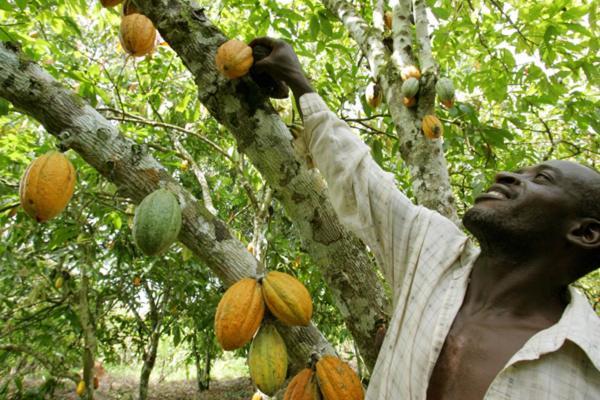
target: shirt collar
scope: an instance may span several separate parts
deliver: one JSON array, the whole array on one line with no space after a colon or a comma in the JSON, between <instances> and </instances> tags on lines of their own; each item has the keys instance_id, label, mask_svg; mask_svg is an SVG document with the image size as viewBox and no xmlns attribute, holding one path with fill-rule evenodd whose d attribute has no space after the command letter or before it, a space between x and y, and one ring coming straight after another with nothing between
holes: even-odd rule
<instances>
[{"instance_id":1,"label":"shirt collar","mask_svg":"<svg viewBox=\"0 0 600 400\"><path fill-rule=\"evenodd\" d=\"M586 297L570 285L569 290L571 296L571 300L558 324L564 327L566 334L566 338L578 345L583 350L599 372L600 370L600 319L595 312L589 303Z\"/></svg>"},{"instance_id":2,"label":"shirt collar","mask_svg":"<svg viewBox=\"0 0 600 400\"><path fill-rule=\"evenodd\" d=\"M570 301L558 322L549 328L541 331L534 335L509 361L506 367L520 361L537 359L543 355L559 350L567 339L582 349L596 369L600 372L600 320L590 305L586 297L573 287L569 286Z\"/></svg>"}]
</instances>

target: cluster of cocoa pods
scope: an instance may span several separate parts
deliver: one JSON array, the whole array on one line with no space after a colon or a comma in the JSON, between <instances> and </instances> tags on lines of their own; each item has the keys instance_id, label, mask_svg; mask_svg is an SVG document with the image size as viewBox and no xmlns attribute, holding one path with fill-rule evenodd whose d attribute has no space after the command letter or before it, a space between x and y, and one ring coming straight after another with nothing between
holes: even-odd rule
<instances>
[{"instance_id":1,"label":"cluster of cocoa pods","mask_svg":"<svg viewBox=\"0 0 600 400\"><path fill-rule=\"evenodd\" d=\"M294 277L286 273L270 271L261 279L245 278L232 285L224 294L218 305L215 316L215 331L218 342L226 350L238 349L252 340L248 361L252 383L265 394L272 395L284 384L287 373L288 359L286 346L272 319L264 317L267 311L284 325L291 326L306 326L310 323L313 309L312 300L306 287Z\"/></svg>"}]
</instances>

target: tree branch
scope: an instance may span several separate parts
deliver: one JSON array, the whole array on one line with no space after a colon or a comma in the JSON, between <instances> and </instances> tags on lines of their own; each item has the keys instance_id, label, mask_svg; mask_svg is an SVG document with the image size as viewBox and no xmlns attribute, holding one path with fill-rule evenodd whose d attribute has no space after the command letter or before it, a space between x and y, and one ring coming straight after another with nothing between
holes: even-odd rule
<instances>
[{"instance_id":1,"label":"tree branch","mask_svg":"<svg viewBox=\"0 0 600 400\"><path fill-rule=\"evenodd\" d=\"M414 10L417 41L419 45L419 61L422 73L430 72L437 76L437 66L433 57L428 29L429 22L427 17L425 0L414 0Z\"/></svg>"},{"instance_id":2,"label":"tree branch","mask_svg":"<svg viewBox=\"0 0 600 400\"><path fill-rule=\"evenodd\" d=\"M65 89L46 72L34 63L25 59L15 46L0 44L0 96L12 102L14 106L40 121L49 132L60 139L62 148L71 148L79 153L81 157L108 179L116 184L121 193L130 197L137 203L160 187L169 189L178 198L182 211L182 227L178 238L217 274L227 286L245 277L254 276L256 269L256 259L247 251L245 246L230 233L225 223L211 214L194 197L169 175L166 169L136 143L120 134L114 126L75 94ZM292 362L303 364L311 352L317 347L331 354L334 350L317 329L312 325L305 328L280 328L287 342Z\"/></svg>"}]
</instances>

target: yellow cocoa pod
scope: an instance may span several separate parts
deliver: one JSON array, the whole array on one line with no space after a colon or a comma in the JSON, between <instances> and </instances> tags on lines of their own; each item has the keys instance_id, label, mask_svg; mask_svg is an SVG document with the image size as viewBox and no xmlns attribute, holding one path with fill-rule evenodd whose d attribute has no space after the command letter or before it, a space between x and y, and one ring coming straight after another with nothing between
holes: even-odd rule
<instances>
[{"instance_id":1,"label":"yellow cocoa pod","mask_svg":"<svg viewBox=\"0 0 600 400\"><path fill-rule=\"evenodd\" d=\"M272 324L268 323L263 325L254 339L250 348L248 360L250 375L255 386L261 391L269 396L273 396L284 383L286 378L288 363L288 358L285 343L276 329Z\"/></svg>"},{"instance_id":2,"label":"yellow cocoa pod","mask_svg":"<svg viewBox=\"0 0 600 400\"><path fill-rule=\"evenodd\" d=\"M221 74L230 79L238 78L247 74L254 62L252 48L242 41L233 39L224 43L218 48L215 59L216 65Z\"/></svg>"},{"instance_id":3,"label":"yellow cocoa pod","mask_svg":"<svg viewBox=\"0 0 600 400\"><path fill-rule=\"evenodd\" d=\"M320 390L323 396L324 400L364 400L364 391L359 378L349 365L338 358L330 355L325 355L316 363L316 374Z\"/></svg>"},{"instance_id":4,"label":"yellow cocoa pod","mask_svg":"<svg viewBox=\"0 0 600 400\"><path fill-rule=\"evenodd\" d=\"M26 213L40 222L44 222L58 215L67 205L73 195L76 179L75 171L73 166L63 153L55 151L50 151L33 161L26 170L20 182L19 192L21 204Z\"/></svg>"},{"instance_id":5,"label":"yellow cocoa pod","mask_svg":"<svg viewBox=\"0 0 600 400\"><path fill-rule=\"evenodd\" d=\"M232 285L224 294L218 305L215 316L215 331L218 342L220 343L224 350L233 350L242 347L251 340L261 323L264 315L265 307L261 287L255 279L245 278Z\"/></svg>"},{"instance_id":6,"label":"yellow cocoa pod","mask_svg":"<svg viewBox=\"0 0 600 400\"><path fill-rule=\"evenodd\" d=\"M152 52L155 46L156 38L156 31L152 23L152 21L142 14L134 13L132 14L122 16L119 35L120 42L124 50L128 53L136 57L143 56Z\"/></svg>"},{"instance_id":7,"label":"yellow cocoa pod","mask_svg":"<svg viewBox=\"0 0 600 400\"><path fill-rule=\"evenodd\" d=\"M317 383L316 377L312 369L308 368L305 368L296 375L289 383L284 396L284 400L321 400L321 395Z\"/></svg>"},{"instance_id":8,"label":"yellow cocoa pod","mask_svg":"<svg viewBox=\"0 0 600 400\"><path fill-rule=\"evenodd\" d=\"M309 293L305 286L298 280L294 277L285 273L274 271L268 273L262 282L264 299L270 311L274 316L285 324L291 326L307 326L311 321L313 307L311 298Z\"/></svg>"},{"instance_id":9,"label":"yellow cocoa pod","mask_svg":"<svg viewBox=\"0 0 600 400\"><path fill-rule=\"evenodd\" d=\"M426 138L431 140L439 138L443 135L443 126L438 118L434 115L426 115L422 121L422 129Z\"/></svg>"},{"instance_id":10,"label":"yellow cocoa pod","mask_svg":"<svg viewBox=\"0 0 600 400\"><path fill-rule=\"evenodd\" d=\"M392 28L392 24L393 16L391 11L386 11L384 14L384 19L385 27L389 30L393 29Z\"/></svg>"},{"instance_id":11,"label":"yellow cocoa pod","mask_svg":"<svg viewBox=\"0 0 600 400\"><path fill-rule=\"evenodd\" d=\"M81 397L85 394L86 388L85 382L82 379L78 384L76 388L76 394Z\"/></svg>"}]
</instances>

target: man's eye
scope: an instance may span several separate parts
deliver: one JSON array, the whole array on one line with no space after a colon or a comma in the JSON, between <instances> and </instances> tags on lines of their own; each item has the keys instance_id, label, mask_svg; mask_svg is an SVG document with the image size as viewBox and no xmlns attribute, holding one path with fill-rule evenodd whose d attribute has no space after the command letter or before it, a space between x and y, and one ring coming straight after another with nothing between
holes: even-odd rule
<instances>
[{"instance_id":1,"label":"man's eye","mask_svg":"<svg viewBox=\"0 0 600 400\"><path fill-rule=\"evenodd\" d=\"M534 178L534 179L539 180L543 180L550 181L550 179L547 175L540 173L538 173Z\"/></svg>"}]
</instances>

